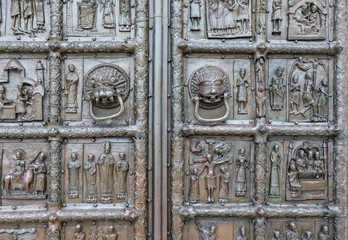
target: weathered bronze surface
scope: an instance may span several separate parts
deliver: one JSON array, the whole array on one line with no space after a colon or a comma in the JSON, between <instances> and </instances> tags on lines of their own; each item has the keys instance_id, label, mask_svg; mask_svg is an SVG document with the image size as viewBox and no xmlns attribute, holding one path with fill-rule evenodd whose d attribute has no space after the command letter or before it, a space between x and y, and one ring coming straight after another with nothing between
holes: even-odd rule
<instances>
[{"instance_id":1,"label":"weathered bronze surface","mask_svg":"<svg viewBox=\"0 0 348 240\"><path fill-rule=\"evenodd\" d=\"M217 240L221 239L242 240L274 240L347 239L347 85L347 2L339 0L162 0L0 0L0 239L57 240L126 240L130 239Z\"/></svg>"}]
</instances>

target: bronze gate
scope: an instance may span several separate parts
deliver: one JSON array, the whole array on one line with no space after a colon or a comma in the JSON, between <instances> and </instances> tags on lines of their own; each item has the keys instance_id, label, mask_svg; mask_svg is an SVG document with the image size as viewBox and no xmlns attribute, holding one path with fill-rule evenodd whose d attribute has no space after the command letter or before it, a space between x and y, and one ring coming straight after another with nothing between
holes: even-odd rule
<instances>
[{"instance_id":1,"label":"bronze gate","mask_svg":"<svg viewBox=\"0 0 348 240\"><path fill-rule=\"evenodd\" d=\"M347 91L346 64L346 2L339 0L172 0L168 1L154 0L0 0L0 7L0 128L1 170L0 239L33 239L94 240L157 239L213 240L278 239L347 239L346 205L347 201L346 101Z\"/></svg>"}]
</instances>

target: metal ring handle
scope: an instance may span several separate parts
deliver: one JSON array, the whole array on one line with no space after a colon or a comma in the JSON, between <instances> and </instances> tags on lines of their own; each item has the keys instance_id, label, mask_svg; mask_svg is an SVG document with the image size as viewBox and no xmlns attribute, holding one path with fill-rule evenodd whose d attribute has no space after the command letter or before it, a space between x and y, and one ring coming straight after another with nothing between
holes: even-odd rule
<instances>
[{"instance_id":1,"label":"metal ring handle","mask_svg":"<svg viewBox=\"0 0 348 240\"><path fill-rule=\"evenodd\" d=\"M227 93L224 94L224 103L226 111L225 115L223 117L210 119L206 119L200 116L199 114L200 98L194 99L195 103L195 115L194 115L196 119L200 122L205 123L210 123L221 122L226 121L229 117L231 113L231 109L228 103L228 100L230 96L229 97Z\"/></svg>"},{"instance_id":2,"label":"metal ring handle","mask_svg":"<svg viewBox=\"0 0 348 240\"><path fill-rule=\"evenodd\" d=\"M121 95L117 93L117 98L119 102L120 106L120 111L110 116L103 117L99 117L95 116L95 115L93 111L93 105L91 101L90 99L89 101L90 108L89 106L89 108L90 116L93 120L98 121L110 120L114 118L116 118L120 116L124 113L125 109L123 100Z\"/></svg>"}]
</instances>

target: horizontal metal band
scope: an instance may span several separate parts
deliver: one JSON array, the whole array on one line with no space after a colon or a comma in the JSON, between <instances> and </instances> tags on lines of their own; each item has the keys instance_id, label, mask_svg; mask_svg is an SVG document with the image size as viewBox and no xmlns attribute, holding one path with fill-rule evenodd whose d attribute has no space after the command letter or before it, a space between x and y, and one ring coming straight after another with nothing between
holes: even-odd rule
<instances>
[{"instance_id":1,"label":"horizontal metal band","mask_svg":"<svg viewBox=\"0 0 348 240\"><path fill-rule=\"evenodd\" d=\"M329 43L314 43L309 45L305 43L288 42L286 43L260 43L231 42L211 41L188 41L182 39L178 44L179 48L186 54L195 53L225 54L253 54L257 52L263 53L274 54L320 54L327 55L325 54L333 55L339 53L343 49L338 42L334 41Z\"/></svg>"}]
</instances>

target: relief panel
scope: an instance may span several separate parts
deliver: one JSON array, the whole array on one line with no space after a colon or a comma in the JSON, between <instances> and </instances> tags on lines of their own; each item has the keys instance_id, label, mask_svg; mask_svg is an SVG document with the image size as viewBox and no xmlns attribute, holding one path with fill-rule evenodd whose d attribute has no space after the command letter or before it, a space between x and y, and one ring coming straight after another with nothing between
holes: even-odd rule
<instances>
[{"instance_id":1,"label":"relief panel","mask_svg":"<svg viewBox=\"0 0 348 240\"><path fill-rule=\"evenodd\" d=\"M4 122L23 122L44 121L44 109L46 105L45 98L47 94L45 88L47 85L47 64L45 59L38 58L26 59L28 58L19 59L14 58L10 59L0 59L0 66L2 66L2 74L0 78L0 119Z\"/></svg>"},{"instance_id":2,"label":"relief panel","mask_svg":"<svg viewBox=\"0 0 348 240\"><path fill-rule=\"evenodd\" d=\"M107 123L113 122L128 123L133 121L133 113L132 108L133 98L132 94L134 90L130 87L133 86L133 73L131 70L132 59L121 56L119 57L113 57L112 59L106 56L96 59L86 56L82 58L75 56L69 56L65 61L64 67L65 71L63 83L64 89L63 108L64 106L64 119L67 121L83 121L86 123L96 122Z\"/></svg>"},{"instance_id":3,"label":"relief panel","mask_svg":"<svg viewBox=\"0 0 348 240\"><path fill-rule=\"evenodd\" d=\"M25 1L17 0L2 0L0 7L1 17L2 22L1 27L1 35L6 36L6 40L28 40L32 38L36 38L40 40L48 37L50 23L49 14L50 11L49 6L46 1L42 0L23 0Z\"/></svg>"},{"instance_id":4,"label":"relief panel","mask_svg":"<svg viewBox=\"0 0 348 240\"><path fill-rule=\"evenodd\" d=\"M4 224L0 225L0 239L5 240L11 240L16 239L27 240L46 239L45 226L41 224L25 224L17 225Z\"/></svg>"},{"instance_id":5,"label":"relief panel","mask_svg":"<svg viewBox=\"0 0 348 240\"><path fill-rule=\"evenodd\" d=\"M183 235L183 239L198 240L204 239L215 240L221 239L238 240L245 240L252 239L253 232L252 225L249 220L241 219L231 219L227 220L217 219L195 219L194 221L190 221L184 225Z\"/></svg>"},{"instance_id":6,"label":"relief panel","mask_svg":"<svg viewBox=\"0 0 348 240\"><path fill-rule=\"evenodd\" d=\"M48 144L38 141L27 140L22 142L16 141L1 144L2 152L1 156L2 162L2 182L1 186L2 192L2 205L8 205L12 204L25 205L31 204L39 202L44 202L47 197L47 187L49 172L49 159ZM30 201L23 201L25 200L32 200Z\"/></svg>"},{"instance_id":7,"label":"relief panel","mask_svg":"<svg viewBox=\"0 0 348 240\"><path fill-rule=\"evenodd\" d=\"M130 140L126 139L110 140L105 140L99 139L93 142L86 140L71 140L65 146L64 153L65 159L64 170L65 168L64 181L65 184L63 193L66 203L114 203L125 202L129 204L133 202L134 165L133 146Z\"/></svg>"},{"instance_id":8,"label":"relief panel","mask_svg":"<svg viewBox=\"0 0 348 240\"><path fill-rule=\"evenodd\" d=\"M293 219L270 219L268 223L266 229L267 227L266 239L277 240L283 239L290 240L296 240L300 239L307 240L312 240L316 239L323 240L333 239L333 234L332 223L331 219L327 220L328 219L317 219L309 219L308 220L304 219L299 220Z\"/></svg>"},{"instance_id":9,"label":"relief panel","mask_svg":"<svg viewBox=\"0 0 348 240\"><path fill-rule=\"evenodd\" d=\"M283 121L306 122L326 122L332 119L333 93L333 85L332 74L329 70L332 65L332 61L328 58L306 58L300 57L294 60L287 59L270 59L269 62L268 84L269 88L268 94L269 98L268 109L270 119Z\"/></svg>"},{"instance_id":10,"label":"relief panel","mask_svg":"<svg viewBox=\"0 0 348 240\"><path fill-rule=\"evenodd\" d=\"M100 221L96 222L90 222L76 223L72 222L64 225L63 230L63 240L99 240L103 239L108 240L125 240L133 238L134 231L133 226L129 223L121 221L114 222L112 221Z\"/></svg>"},{"instance_id":11,"label":"relief panel","mask_svg":"<svg viewBox=\"0 0 348 240\"><path fill-rule=\"evenodd\" d=\"M252 93L254 89L251 68L249 59L232 59L232 57L227 57L223 60L219 59L203 59L196 56L187 60L188 65L187 70L187 81L185 85L187 90L185 92L187 100L185 104L187 105L186 119L204 123L212 123L223 122L229 120L243 120L252 119L253 114L252 108L254 99Z\"/></svg>"},{"instance_id":12,"label":"relief panel","mask_svg":"<svg viewBox=\"0 0 348 240\"><path fill-rule=\"evenodd\" d=\"M191 138L186 144L188 150L184 156L187 160L185 166L186 173L185 186L185 191L186 201L191 204L202 203L210 204L217 203L224 204L234 202L248 202L253 190L252 170L253 168L253 150L251 142L246 139L231 139L209 137L205 138Z\"/></svg>"},{"instance_id":13,"label":"relief panel","mask_svg":"<svg viewBox=\"0 0 348 240\"><path fill-rule=\"evenodd\" d=\"M291 201L299 201L316 200L322 202L328 202L332 197L332 189L329 189L330 183L332 183L332 159L329 153L332 151L332 142L328 140L305 140L301 141L297 140L282 140L272 139L268 147L267 170L268 168L268 201L272 202Z\"/></svg>"},{"instance_id":14,"label":"relief panel","mask_svg":"<svg viewBox=\"0 0 348 240\"><path fill-rule=\"evenodd\" d=\"M66 26L65 24L66 37L100 37L106 40L110 39L122 38L130 36L129 32L131 31L131 1L129 0L69 0L66 5L65 11L66 17L65 16Z\"/></svg>"}]
</instances>

